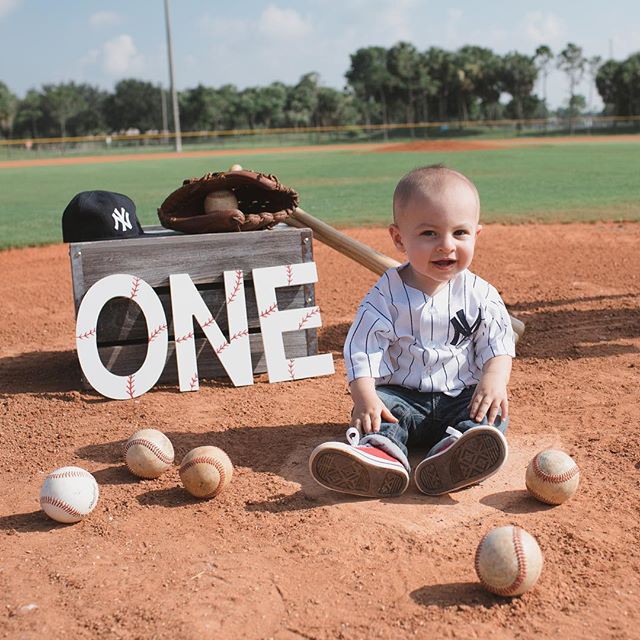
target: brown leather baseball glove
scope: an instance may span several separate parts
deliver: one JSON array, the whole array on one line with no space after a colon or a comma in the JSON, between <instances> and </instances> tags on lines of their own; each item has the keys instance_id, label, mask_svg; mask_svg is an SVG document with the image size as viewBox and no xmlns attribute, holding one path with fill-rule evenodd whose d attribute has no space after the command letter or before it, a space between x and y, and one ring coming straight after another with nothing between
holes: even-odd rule
<instances>
[{"instance_id":1,"label":"brown leather baseball glove","mask_svg":"<svg viewBox=\"0 0 640 640\"><path fill-rule=\"evenodd\" d=\"M205 233L227 231L241 231L271 228L276 224L285 220L298 205L298 195L296 191L281 184L275 176L246 170L237 170L215 173L209 173L201 177L185 180L182 186L168 196L157 211L162 226L186 233Z\"/></svg>"}]
</instances>

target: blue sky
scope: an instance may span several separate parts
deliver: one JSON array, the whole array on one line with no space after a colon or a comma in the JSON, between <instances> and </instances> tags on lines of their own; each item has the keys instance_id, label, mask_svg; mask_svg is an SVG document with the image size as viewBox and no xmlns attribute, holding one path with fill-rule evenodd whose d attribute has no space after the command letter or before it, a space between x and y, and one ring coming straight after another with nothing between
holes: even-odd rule
<instances>
[{"instance_id":1,"label":"blue sky","mask_svg":"<svg viewBox=\"0 0 640 640\"><path fill-rule=\"evenodd\" d=\"M461 0L454 2L423 0L290 0L221 2L209 0L171 0L171 7L176 85L180 89L193 87L200 83L211 86L233 83L240 88L268 84L276 79L292 85L306 72L317 71L324 85L342 88L351 53L363 46L375 45L390 46L403 39L422 50L435 45L452 51L465 44L486 46L501 54L514 50L531 55L542 42L558 52L570 41L582 46L586 56L623 59L640 49L640 2L628 0L611 0L606 3L539 0L535 2ZM111 89L120 78L134 77L168 85L166 43L163 0L0 0L0 79L22 98L29 88L38 88L43 84L75 80ZM558 70L548 78L548 100L554 108L566 101L566 80ZM588 98L590 89L585 79L580 91ZM594 105L600 104L593 90Z\"/></svg>"}]
</instances>

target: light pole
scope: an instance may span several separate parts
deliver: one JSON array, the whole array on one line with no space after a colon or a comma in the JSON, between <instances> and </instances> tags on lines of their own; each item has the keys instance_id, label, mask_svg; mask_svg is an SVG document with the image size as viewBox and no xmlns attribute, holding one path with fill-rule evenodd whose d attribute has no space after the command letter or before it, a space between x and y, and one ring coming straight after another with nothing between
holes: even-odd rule
<instances>
[{"instance_id":1,"label":"light pole","mask_svg":"<svg viewBox=\"0 0 640 640\"><path fill-rule=\"evenodd\" d=\"M174 79L171 31L169 5L169 0L164 0L165 16L167 41L168 61L169 66L170 88L172 96L173 116L174 120L175 138L175 148L176 152L182 152L182 147L178 100Z\"/></svg>"},{"instance_id":2,"label":"light pole","mask_svg":"<svg viewBox=\"0 0 640 640\"><path fill-rule=\"evenodd\" d=\"M163 86L160 84L161 100L162 124L162 131L163 135L162 142L164 144L168 144L168 117L167 108L166 93Z\"/></svg>"}]
</instances>

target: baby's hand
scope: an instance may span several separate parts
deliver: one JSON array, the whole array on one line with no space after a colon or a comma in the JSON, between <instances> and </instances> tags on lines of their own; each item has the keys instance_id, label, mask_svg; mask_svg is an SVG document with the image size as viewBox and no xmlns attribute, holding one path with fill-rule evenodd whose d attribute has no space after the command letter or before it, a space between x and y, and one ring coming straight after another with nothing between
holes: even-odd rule
<instances>
[{"instance_id":1,"label":"baby's hand","mask_svg":"<svg viewBox=\"0 0 640 640\"><path fill-rule=\"evenodd\" d=\"M493 425L499 411L500 411L502 419L508 417L508 402L507 387L504 380L504 376L485 373L482 377L476 388L470 404L470 417L477 422L481 422L486 414L489 425Z\"/></svg>"},{"instance_id":2,"label":"baby's hand","mask_svg":"<svg viewBox=\"0 0 640 640\"><path fill-rule=\"evenodd\" d=\"M380 429L381 421L397 423L398 421L381 401L377 398L362 403L356 402L353 409L350 426L357 428L362 434L377 433Z\"/></svg>"}]
</instances>

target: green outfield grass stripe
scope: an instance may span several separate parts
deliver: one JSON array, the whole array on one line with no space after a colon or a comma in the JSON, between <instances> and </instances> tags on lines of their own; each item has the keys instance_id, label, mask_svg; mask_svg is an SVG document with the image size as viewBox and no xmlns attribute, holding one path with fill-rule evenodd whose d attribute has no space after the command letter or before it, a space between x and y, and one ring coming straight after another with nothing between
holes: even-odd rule
<instances>
[{"instance_id":1,"label":"green outfield grass stripe","mask_svg":"<svg viewBox=\"0 0 640 640\"><path fill-rule=\"evenodd\" d=\"M0 248L61 242L60 220L66 204L79 191L101 189L117 191L128 195L135 201L142 224L157 224L156 210L168 194L180 186L185 178L200 176L209 171L226 170L232 161L258 171L276 174L283 183L298 189L303 209L328 222L339 226L382 225L389 223L393 190L399 178L415 166L442 162L465 173L477 184L481 196L483 221L490 222L640 220L640 145L634 142L567 144L504 149L499 151L366 153L357 150L280 152L272 154L244 154L241 150L232 156L198 158L178 157L141 161L0 169Z\"/></svg>"}]
</instances>

